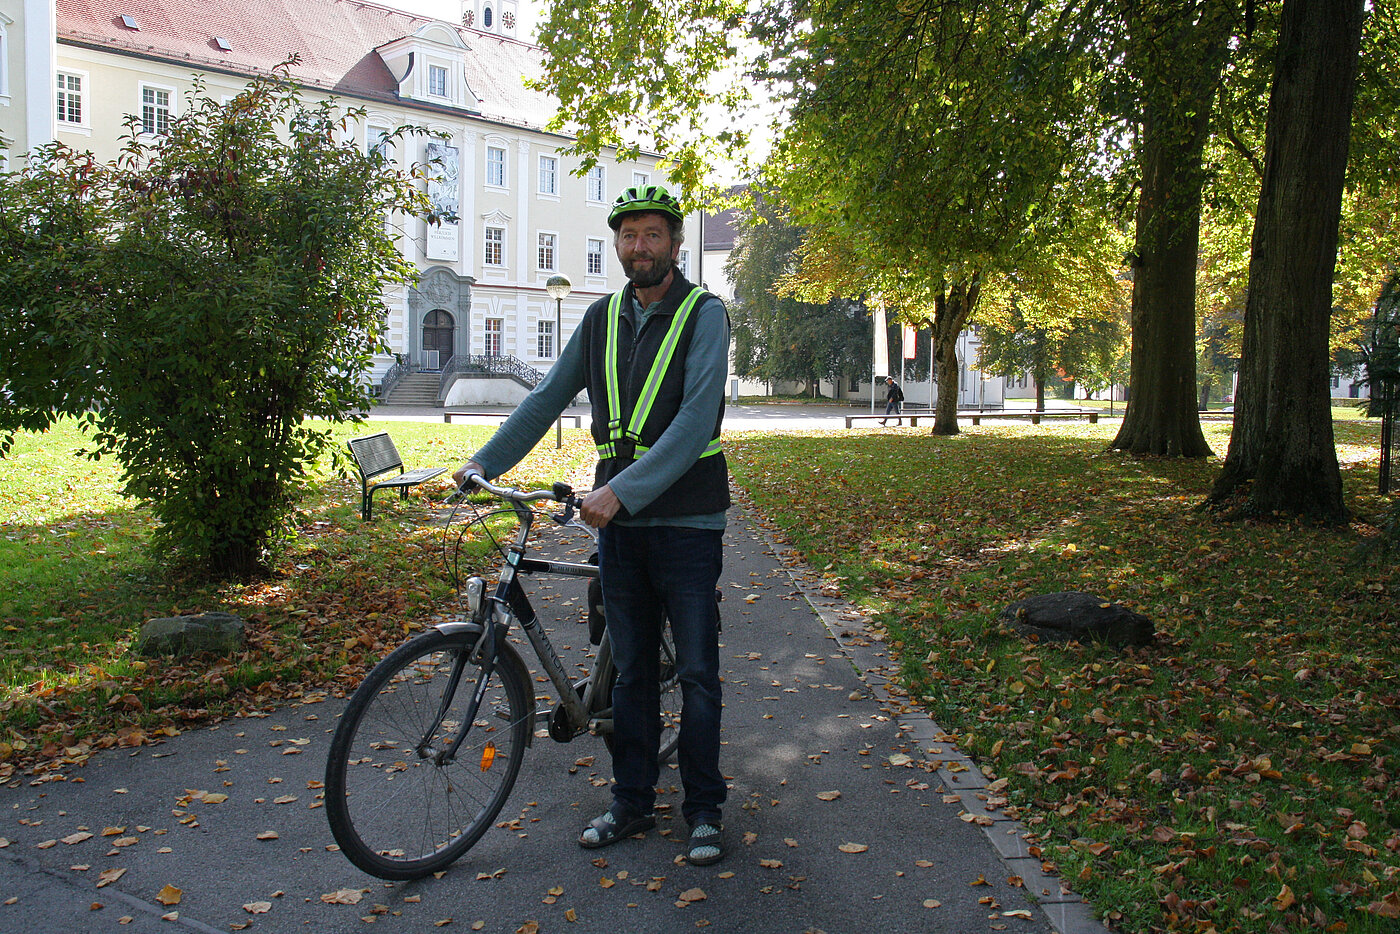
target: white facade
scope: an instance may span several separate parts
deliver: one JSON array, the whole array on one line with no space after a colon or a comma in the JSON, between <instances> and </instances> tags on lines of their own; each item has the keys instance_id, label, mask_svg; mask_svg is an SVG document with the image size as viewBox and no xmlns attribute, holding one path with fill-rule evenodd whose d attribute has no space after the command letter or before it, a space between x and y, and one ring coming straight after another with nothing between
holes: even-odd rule
<instances>
[{"instance_id":1,"label":"white facade","mask_svg":"<svg viewBox=\"0 0 1400 934\"><path fill-rule=\"evenodd\" d=\"M542 51L516 39L516 0L467 0L461 18L476 28L433 20L355 0L158 0L158 9L135 17L117 0L0 0L8 83L0 85L0 135L16 140L10 160L48 135L106 161L117 156L127 114L140 116L144 129L155 131L184 107L195 75L202 76L209 96L230 99L256 73L265 73L296 50L304 61L291 72L308 98L333 96L346 107L363 107L367 115L347 132L361 146L378 146L381 134L406 125L425 127L444 138L413 137L393 158L401 165L437 159L429 196L457 214L458 222L431 228L418 218L398 219L399 247L422 271L418 286L388 295L388 341L395 355L376 361L376 380L398 360L416 369L431 369L468 355L512 356L533 369L546 372L594 299L625 285L606 221L611 201L640 176L660 180L653 156L622 164L606 156L586 178L574 175L578 160L559 153L570 139L542 129L557 109L553 99L524 87L523 79L539 73ZM508 380L493 379L460 394L481 402L514 402L524 390ZM570 278L574 291L562 302L562 333L555 333L556 306L543 287L556 273ZM52 31L17 50L16 39L36 21ZM699 219L687 223L686 260L699 248Z\"/></svg>"}]
</instances>

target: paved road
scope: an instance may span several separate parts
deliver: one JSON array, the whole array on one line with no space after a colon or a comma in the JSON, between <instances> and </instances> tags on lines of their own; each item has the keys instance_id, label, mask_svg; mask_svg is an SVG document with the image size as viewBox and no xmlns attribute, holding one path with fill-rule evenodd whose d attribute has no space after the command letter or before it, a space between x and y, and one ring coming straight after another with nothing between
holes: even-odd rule
<instances>
[{"instance_id":1,"label":"paved road","mask_svg":"<svg viewBox=\"0 0 1400 934\"><path fill-rule=\"evenodd\" d=\"M575 842L579 827L607 805L608 759L601 742L584 736L568 746L537 739L502 819L519 822L493 831L441 878L389 884L360 873L334 850L318 790L329 737L344 698L309 695L301 703L185 733L158 746L102 752L58 781L35 786L17 782L0 789L0 934L118 934L122 932L423 932L441 929L496 932L654 932L699 929L760 934L875 932L1103 932L1079 900L1042 872L1013 823L997 812L980 774L921 711L905 709L884 687L890 661L856 610L822 594L800 565L736 508L727 537L722 661L726 695L723 765L732 783L725 818L730 855L715 867L689 867L679 860L684 839L675 772L663 773L663 817L657 830L603 851L582 851ZM555 636L566 660L581 658L585 629L571 621L584 602L578 582L538 582L542 618L564 618ZM346 890L361 897L355 905L327 903L322 897ZM157 901L165 885L181 890L176 906Z\"/></svg>"}]
</instances>

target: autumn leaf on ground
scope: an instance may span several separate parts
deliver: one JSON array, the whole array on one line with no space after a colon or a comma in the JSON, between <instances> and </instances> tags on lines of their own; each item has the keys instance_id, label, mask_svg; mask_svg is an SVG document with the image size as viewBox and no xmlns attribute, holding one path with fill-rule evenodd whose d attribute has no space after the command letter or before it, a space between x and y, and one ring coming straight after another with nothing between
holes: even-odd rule
<instances>
[{"instance_id":1,"label":"autumn leaf on ground","mask_svg":"<svg viewBox=\"0 0 1400 934\"><path fill-rule=\"evenodd\" d=\"M162 904L172 906L180 903L182 896L182 890L170 884L167 884L156 894L155 899Z\"/></svg>"},{"instance_id":2,"label":"autumn leaf on ground","mask_svg":"<svg viewBox=\"0 0 1400 934\"><path fill-rule=\"evenodd\" d=\"M251 902L243 905L242 908L246 911L252 914L268 913L272 907L271 902L263 901L257 902Z\"/></svg>"},{"instance_id":3,"label":"autumn leaf on ground","mask_svg":"<svg viewBox=\"0 0 1400 934\"><path fill-rule=\"evenodd\" d=\"M113 883L120 879L126 872L126 868L112 868L101 871L97 887L101 888Z\"/></svg>"},{"instance_id":4,"label":"autumn leaf on ground","mask_svg":"<svg viewBox=\"0 0 1400 934\"><path fill-rule=\"evenodd\" d=\"M366 890L346 888L320 895L321 901L328 904L339 904L354 905L360 902Z\"/></svg>"},{"instance_id":5,"label":"autumn leaf on ground","mask_svg":"<svg viewBox=\"0 0 1400 934\"><path fill-rule=\"evenodd\" d=\"M820 800L829 802L838 799L841 795L841 791L831 791L817 792L816 797Z\"/></svg>"},{"instance_id":6,"label":"autumn leaf on ground","mask_svg":"<svg viewBox=\"0 0 1400 934\"><path fill-rule=\"evenodd\" d=\"M869 849L868 845L850 842L846 842L839 845L838 849L843 853L854 854L864 853Z\"/></svg>"}]
</instances>

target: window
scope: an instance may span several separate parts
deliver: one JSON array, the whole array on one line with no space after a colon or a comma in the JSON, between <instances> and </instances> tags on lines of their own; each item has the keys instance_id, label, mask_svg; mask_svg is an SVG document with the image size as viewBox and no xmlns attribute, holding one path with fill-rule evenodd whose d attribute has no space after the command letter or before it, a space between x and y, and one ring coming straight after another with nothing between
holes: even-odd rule
<instances>
[{"instance_id":1,"label":"window","mask_svg":"<svg viewBox=\"0 0 1400 934\"><path fill-rule=\"evenodd\" d=\"M557 158L542 155L539 159L539 194L557 195Z\"/></svg>"},{"instance_id":2,"label":"window","mask_svg":"<svg viewBox=\"0 0 1400 934\"><path fill-rule=\"evenodd\" d=\"M587 172L587 200L594 202L605 202L606 194L605 168L600 165L596 165Z\"/></svg>"},{"instance_id":3,"label":"window","mask_svg":"<svg viewBox=\"0 0 1400 934\"><path fill-rule=\"evenodd\" d=\"M1340 388L1340 377L1335 375L1331 377L1331 387L1335 389Z\"/></svg>"},{"instance_id":4,"label":"window","mask_svg":"<svg viewBox=\"0 0 1400 934\"><path fill-rule=\"evenodd\" d=\"M489 30L492 28L493 10L489 4L483 8L483 29Z\"/></svg>"},{"instance_id":5,"label":"window","mask_svg":"<svg viewBox=\"0 0 1400 934\"><path fill-rule=\"evenodd\" d=\"M537 339L537 357L544 359L554 359L554 321L541 319L537 323L538 328Z\"/></svg>"},{"instance_id":6,"label":"window","mask_svg":"<svg viewBox=\"0 0 1400 934\"><path fill-rule=\"evenodd\" d=\"M56 80L57 94L57 119L58 123L83 124L83 76L70 73L58 72Z\"/></svg>"},{"instance_id":7,"label":"window","mask_svg":"<svg viewBox=\"0 0 1400 934\"><path fill-rule=\"evenodd\" d=\"M485 265L499 266L503 265L504 229L499 227L486 227L485 232L485 250L483 261Z\"/></svg>"},{"instance_id":8,"label":"window","mask_svg":"<svg viewBox=\"0 0 1400 934\"><path fill-rule=\"evenodd\" d=\"M366 137L366 143L367 153L371 154L378 153L383 154L386 159L392 160L393 148L392 143L388 138L391 131L385 126L371 125L367 128Z\"/></svg>"},{"instance_id":9,"label":"window","mask_svg":"<svg viewBox=\"0 0 1400 934\"><path fill-rule=\"evenodd\" d=\"M498 356L502 355L503 318L486 318L484 329L484 354L488 356Z\"/></svg>"},{"instance_id":10,"label":"window","mask_svg":"<svg viewBox=\"0 0 1400 934\"><path fill-rule=\"evenodd\" d=\"M634 171L632 175L632 183L633 187L641 188L647 186L649 183L649 174Z\"/></svg>"},{"instance_id":11,"label":"window","mask_svg":"<svg viewBox=\"0 0 1400 934\"><path fill-rule=\"evenodd\" d=\"M678 254L677 265L680 273L685 279L690 279L690 251L686 249L681 249Z\"/></svg>"},{"instance_id":12,"label":"window","mask_svg":"<svg viewBox=\"0 0 1400 934\"><path fill-rule=\"evenodd\" d=\"M486 151L486 176L485 183L490 186L505 187L506 183L506 149L498 147L488 147Z\"/></svg>"},{"instance_id":13,"label":"window","mask_svg":"<svg viewBox=\"0 0 1400 934\"><path fill-rule=\"evenodd\" d=\"M9 89L9 82L8 78L9 70L9 45L7 33L4 27L5 17L0 14L0 99L8 103Z\"/></svg>"},{"instance_id":14,"label":"window","mask_svg":"<svg viewBox=\"0 0 1400 934\"><path fill-rule=\"evenodd\" d=\"M143 133L161 135L168 133L171 117L170 100L171 94L170 90L148 87L142 87L142 106L141 121Z\"/></svg>"},{"instance_id":15,"label":"window","mask_svg":"<svg viewBox=\"0 0 1400 934\"><path fill-rule=\"evenodd\" d=\"M434 96L447 97L447 85L448 71L446 67L435 65L429 65L428 72L428 93Z\"/></svg>"},{"instance_id":16,"label":"window","mask_svg":"<svg viewBox=\"0 0 1400 934\"><path fill-rule=\"evenodd\" d=\"M604 243L603 239L589 238L587 242L586 257L586 271L588 275L604 275Z\"/></svg>"},{"instance_id":17,"label":"window","mask_svg":"<svg viewBox=\"0 0 1400 934\"><path fill-rule=\"evenodd\" d=\"M557 239L557 235L552 233L540 233L538 241L538 258L537 269L544 271L553 271L555 267L555 254Z\"/></svg>"}]
</instances>

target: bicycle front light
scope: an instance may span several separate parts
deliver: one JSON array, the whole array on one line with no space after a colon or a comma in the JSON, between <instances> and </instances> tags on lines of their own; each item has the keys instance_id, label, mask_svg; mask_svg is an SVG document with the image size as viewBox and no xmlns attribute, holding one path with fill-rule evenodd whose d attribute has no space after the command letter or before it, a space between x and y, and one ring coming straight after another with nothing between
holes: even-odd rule
<instances>
[{"instance_id":1,"label":"bicycle front light","mask_svg":"<svg viewBox=\"0 0 1400 934\"><path fill-rule=\"evenodd\" d=\"M484 598L486 586L485 581L480 576L472 576L465 582L465 593L467 606L469 610L470 620L480 622L484 615Z\"/></svg>"}]
</instances>

